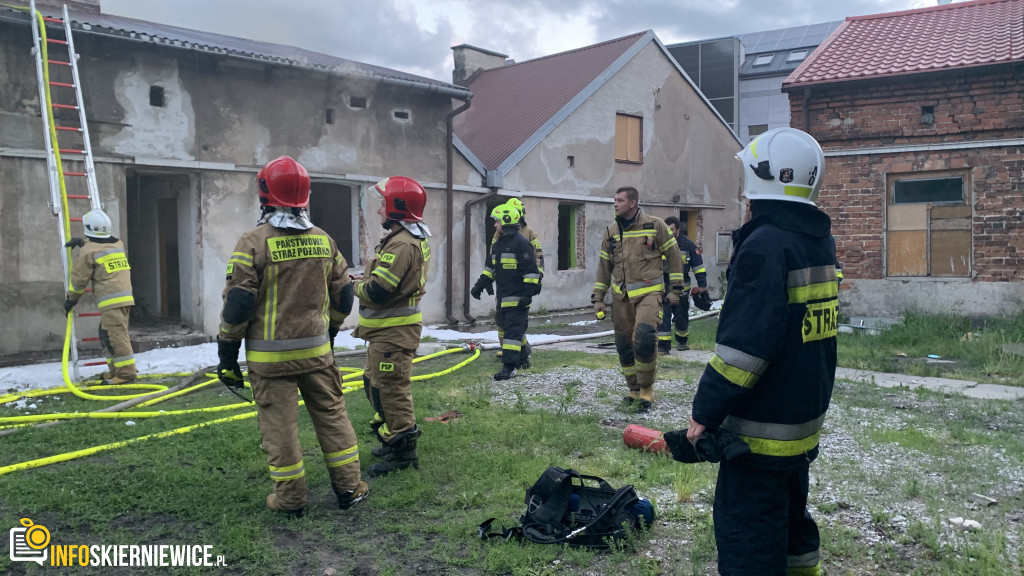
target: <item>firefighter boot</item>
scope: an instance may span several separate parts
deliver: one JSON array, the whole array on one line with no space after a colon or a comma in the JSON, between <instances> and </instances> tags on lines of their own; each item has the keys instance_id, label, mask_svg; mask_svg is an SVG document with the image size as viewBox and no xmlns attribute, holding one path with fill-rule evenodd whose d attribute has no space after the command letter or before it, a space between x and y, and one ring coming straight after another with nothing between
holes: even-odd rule
<instances>
[{"instance_id":1,"label":"firefighter boot","mask_svg":"<svg viewBox=\"0 0 1024 576\"><path fill-rule=\"evenodd\" d=\"M626 376L625 375L626 384L629 390L629 394L622 399L622 406L627 407L631 406L639 399L639 388L637 384L636 374L631 374Z\"/></svg>"},{"instance_id":2,"label":"firefighter boot","mask_svg":"<svg viewBox=\"0 0 1024 576\"><path fill-rule=\"evenodd\" d=\"M649 411L651 409L653 402L653 387L650 386L640 388L639 393L639 398L637 402L637 412L641 413Z\"/></svg>"},{"instance_id":3,"label":"firefighter boot","mask_svg":"<svg viewBox=\"0 0 1024 576\"><path fill-rule=\"evenodd\" d=\"M360 480L356 488L349 490L340 489L332 483L332 488L337 498L340 510L347 510L357 503L366 499L368 495L368 484L364 481Z\"/></svg>"},{"instance_id":4,"label":"firefighter boot","mask_svg":"<svg viewBox=\"0 0 1024 576\"><path fill-rule=\"evenodd\" d=\"M520 361L518 367L520 369L530 369L531 367L530 357L532 350L529 344L524 344L521 351L520 357Z\"/></svg>"},{"instance_id":5,"label":"firefighter boot","mask_svg":"<svg viewBox=\"0 0 1024 576\"><path fill-rule=\"evenodd\" d=\"M108 361L107 364L108 369L100 375L100 380L104 381L113 379L115 370L113 363Z\"/></svg>"},{"instance_id":6,"label":"firefighter boot","mask_svg":"<svg viewBox=\"0 0 1024 576\"><path fill-rule=\"evenodd\" d=\"M295 508L289 509L282 506L275 493L270 493L266 499L266 507L270 510L277 512L281 512L290 517L301 517L304 513L304 508Z\"/></svg>"},{"instance_id":7,"label":"firefighter boot","mask_svg":"<svg viewBox=\"0 0 1024 576\"><path fill-rule=\"evenodd\" d=\"M390 449L383 462L373 464L369 469L369 477L383 476L392 472L410 467L418 468L417 439L421 433L419 429L415 427L397 434L386 443L386 447Z\"/></svg>"},{"instance_id":8,"label":"firefighter boot","mask_svg":"<svg viewBox=\"0 0 1024 576\"><path fill-rule=\"evenodd\" d=\"M510 379L515 376L517 369L517 364L511 364L507 363L503 365L502 370L494 375L493 378L495 380L505 380Z\"/></svg>"}]
</instances>

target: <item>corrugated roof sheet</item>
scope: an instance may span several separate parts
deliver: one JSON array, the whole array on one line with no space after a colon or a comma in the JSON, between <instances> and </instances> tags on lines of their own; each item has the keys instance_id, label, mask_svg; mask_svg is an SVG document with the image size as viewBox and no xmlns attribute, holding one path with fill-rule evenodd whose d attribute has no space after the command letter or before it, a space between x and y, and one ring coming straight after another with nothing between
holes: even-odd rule
<instances>
[{"instance_id":1,"label":"corrugated roof sheet","mask_svg":"<svg viewBox=\"0 0 1024 576\"><path fill-rule=\"evenodd\" d=\"M69 11L74 31L111 36L187 49L221 54L353 76L362 76L372 78L386 78L445 88L450 90L465 91L462 87L432 79L387 68L328 55L295 47L222 35L100 13L89 8L73 9L69 6ZM28 13L0 7L0 17L10 20L18 20L28 24ZM37 9L45 15L60 17L60 11L48 6L38 5Z\"/></svg>"},{"instance_id":2,"label":"corrugated roof sheet","mask_svg":"<svg viewBox=\"0 0 1024 576\"><path fill-rule=\"evenodd\" d=\"M455 118L455 133L488 170L494 170L553 117L558 112L647 33L642 32L579 49L483 71L472 80L468 87L474 94L471 107Z\"/></svg>"},{"instance_id":3,"label":"corrugated roof sheet","mask_svg":"<svg viewBox=\"0 0 1024 576\"><path fill-rule=\"evenodd\" d=\"M913 10L848 18L823 45L787 78L784 86L816 84L928 72L1014 62L1024 61L1024 0L978 0Z\"/></svg>"}]
</instances>

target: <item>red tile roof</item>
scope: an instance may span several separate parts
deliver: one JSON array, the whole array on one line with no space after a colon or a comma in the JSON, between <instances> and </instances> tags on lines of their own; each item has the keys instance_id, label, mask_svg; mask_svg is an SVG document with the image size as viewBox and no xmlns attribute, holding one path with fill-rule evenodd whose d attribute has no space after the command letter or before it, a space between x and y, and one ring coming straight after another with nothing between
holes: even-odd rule
<instances>
[{"instance_id":1,"label":"red tile roof","mask_svg":"<svg viewBox=\"0 0 1024 576\"><path fill-rule=\"evenodd\" d=\"M474 94L470 108L455 118L455 133L488 170L494 170L546 124L560 110L611 66L614 62L647 33L642 32L579 49L483 71L472 80L467 88Z\"/></svg>"},{"instance_id":2,"label":"red tile roof","mask_svg":"<svg viewBox=\"0 0 1024 576\"><path fill-rule=\"evenodd\" d=\"M920 9L849 18L799 67L786 79L784 86L798 86L893 76L1024 61L1024 0L976 0Z\"/></svg>"}]
</instances>

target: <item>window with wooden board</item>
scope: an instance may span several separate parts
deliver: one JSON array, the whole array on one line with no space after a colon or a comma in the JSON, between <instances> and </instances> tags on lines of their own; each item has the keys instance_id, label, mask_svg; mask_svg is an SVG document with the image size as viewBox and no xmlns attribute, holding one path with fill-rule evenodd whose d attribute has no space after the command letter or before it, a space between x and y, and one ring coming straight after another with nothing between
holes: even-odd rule
<instances>
[{"instance_id":1,"label":"window with wooden board","mask_svg":"<svg viewBox=\"0 0 1024 576\"><path fill-rule=\"evenodd\" d=\"M970 277L972 269L972 211L968 173L944 173L888 176L888 200L886 224L886 276Z\"/></svg>"}]
</instances>

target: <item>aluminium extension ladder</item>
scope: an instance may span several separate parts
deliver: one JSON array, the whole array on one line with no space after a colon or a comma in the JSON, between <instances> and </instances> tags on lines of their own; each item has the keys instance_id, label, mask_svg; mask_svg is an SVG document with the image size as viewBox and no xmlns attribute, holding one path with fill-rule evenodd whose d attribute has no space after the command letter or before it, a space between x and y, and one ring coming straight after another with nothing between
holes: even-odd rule
<instances>
[{"instance_id":1,"label":"aluminium extension ladder","mask_svg":"<svg viewBox=\"0 0 1024 576\"><path fill-rule=\"evenodd\" d=\"M35 0L30 0L29 6L33 40L32 52L35 59L47 161L51 208L60 221L59 236L64 277L65 292L69 288L72 263L71 249L62 246L70 237L84 234L72 234L71 227L74 222L77 231L81 231L82 216L89 210L101 208L77 64L78 56L74 48L70 19L66 4L62 9L62 18L47 17L36 11ZM78 312L79 305L73 313L75 318L71 324L69 368L75 381L79 381L79 367L106 364L105 358L86 361L79 358L79 343L99 341L99 336L77 339L76 334L86 318L92 318L91 325L95 326L101 313L97 311ZM62 32L64 38L48 38L47 26ZM58 140L58 135L64 135L71 142L63 143ZM49 47L55 48L56 54L49 54Z\"/></svg>"}]
</instances>

